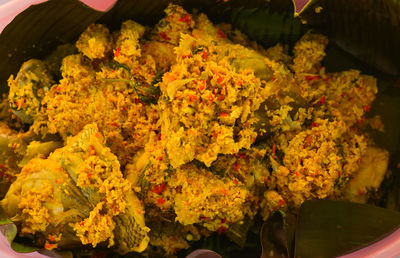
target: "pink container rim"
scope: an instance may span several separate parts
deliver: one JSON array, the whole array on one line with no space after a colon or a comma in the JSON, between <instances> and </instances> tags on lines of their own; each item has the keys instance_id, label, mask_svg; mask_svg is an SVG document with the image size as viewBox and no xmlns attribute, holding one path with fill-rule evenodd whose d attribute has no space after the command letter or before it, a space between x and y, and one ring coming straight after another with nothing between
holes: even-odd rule
<instances>
[{"instance_id":1,"label":"pink container rim","mask_svg":"<svg viewBox=\"0 0 400 258\"><path fill-rule=\"evenodd\" d=\"M0 5L0 34L6 26L20 13L32 5L40 4L48 0L9 0L4 3ZM84 4L96 10L104 12L108 11L115 4L117 0L79 0Z\"/></svg>"},{"instance_id":2,"label":"pink container rim","mask_svg":"<svg viewBox=\"0 0 400 258\"><path fill-rule=\"evenodd\" d=\"M400 228L399 228L384 238L366 247L340 257L342 258L371 257L377 258L400 257ZM10 0L0 5L0 34L4 29L17 15L33 5L39 4L48 1L46 0ZM0 257L7 258L35 258L62 257L54 253L46 253L46 255L40 254L39 252L25 253L24 254L15 252L10 246L8 241L3 234L0 234ZM96 10L104 12L108 11L118 0L79 0L86 5Z\"/></svg>"}]
</instances>

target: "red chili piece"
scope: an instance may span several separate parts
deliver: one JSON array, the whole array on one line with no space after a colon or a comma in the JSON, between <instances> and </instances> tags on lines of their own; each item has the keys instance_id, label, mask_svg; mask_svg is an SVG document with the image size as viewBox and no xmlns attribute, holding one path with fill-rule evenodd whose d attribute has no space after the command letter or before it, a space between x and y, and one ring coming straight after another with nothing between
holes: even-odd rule
<instances>
[{"instance_id":1,"label":"red chili piece","mask_svg":"<svg viewBox=\"0 0 400 258\"><path fill-rule=\"evenodd\" d=\"M371 105L367 105L369 106L364 106L363 109L365 112L369 112L371 108Z\"/></svg>"},{"instance_id":2,"label":"red chili piece","mask_svg":"<svg viewBox=\"0 0 400 258\"><path fill-rule=\"evenodd\" d=\"M117 47L115 53L114 52L114 57L118 57L120 54L120 49L121 51L120 47Z\"/></svg>"},{"instance_id":3,"label":"red chili piece","mask_svg":"<svg viewBox=\"0 0 400 258\"><path fill-rule=\"evenodd\" d=\"M164 181L163 183L162 183L158 185L154 185L153 188L153 192L159 195L164 189L165 185Z\"/></svg>"},{"instance_id":4,"label":"red chili piece","mask_svg":"<svg viewBox=\"0 0 400 258\"><path fill-rule=\"evenodd\" d=\"M310 76L305 76L305 79L309 82L313 80L318 80L321 78L319 76L315 75L310 75L312 76L308 75Z\"/></svg>"},{"instance_id":5,"label":"red chili piece","mask_svg":"<svg viewBox=\"0 0 400 258\"><path fill-rule=\"evenodd\" d=\"M322 96L318 103L321 105L325 103L326 99L326 97L324 96Z\"/></svg>"},{"instance_id":6,"label":"red chili piece","mask_svg":"<svg viewBox=\"0 0 400 258\"><path fill-rule=\"evenodd\" d=\"M277 145L273 144L272 149L272 156L275 157L276 150L276 146Z\"/></svg>"},{"instance_id":7,"label":"red chili piece","mask_svg":"<svg viewBox=\"0 0 400 258\"><path fill-rule=\"evenodd\" d=\"M223 226L222 226L218 229L217 233L218 231L218 235L220 235L224 232L228 232L227 228Z\"/></svg>"},{"instance_id":8,"label":"red chili piece","mask_svg":"<svg viewBox=\"0 0 400 258\"><path fill-rule=\"evenodd\" d=\"M168 35L164 32L160 32L159 34L162 39L166 41L172 40L167 36Z\"/></svg>"},{"instance_id":9,"label":"red chili piece","mask_svg":"<svg viewBox=\"0 0 400 258\"><path fill-rule=\"evenodd\" d=\"M310 127L312 127L310 128L317 127L320 125L318 123L314 122L313 121Z\"/></svg>"},{"instance_id":10,"label":"red chili piece","mask_svg":"<svg viewBox=\"0 0 400 258\"><path fill-rule=\"evenodd\" d=\"M226 36L219 28L217 32L218 34L221 38L226 38Z\"/></svg>"},{"instance_id":11,"label":"red chili piece","mask_svg":"<svg viewBox=\"0 0 400 258\"><path fill-rule=\"evenodd\" d=\"M190 18L189 14L186 14L185 16L177 20L179 21L187 23L189 25L191 22L191 16Z\"/></svg>"}]
</instances>

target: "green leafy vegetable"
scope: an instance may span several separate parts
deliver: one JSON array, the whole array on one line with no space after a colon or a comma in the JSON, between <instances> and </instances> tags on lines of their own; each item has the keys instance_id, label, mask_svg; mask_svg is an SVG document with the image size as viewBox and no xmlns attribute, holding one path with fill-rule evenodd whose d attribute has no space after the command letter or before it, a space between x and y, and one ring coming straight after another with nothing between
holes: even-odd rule
<instances>
[{"instance_id":1,"label":"green leafy vegetable","mask_svg":"<svg viewBox=\"0 0 400 258\"><path fill-rule=\"evenodd\" d=\"M0 206L0 218L1 232L3 233L10 243L12 243L12 242L16 236L17 232L17 228L15 224L11 221Z\"/></svg>"},{"instance_id":2,"label":"green leafy vegetable","mask_svg":"<svg viewBox=\"0 0 400 258\"><path fill-rule=\"evenodd\" d=\"M12 242L11 245L12 249L16 251L17 252L24 253L28 253L32 252L40 250L39 249L39 248L24 244L23 244L16 242Z\"/></svg>"},{"instance_id":3,"label":"green leafy vegetable","mask_svg":"<svg viewBox=\"0 0 400 258\"><path fill-rule=\"evenodd\" d=\"M15 239L17 234L17 228L15 224L11 221L0 206L0 233L1 233L6 237L10 244L13 250L17 252L24 253L31 252L39 250L39 248L35 247L25 244L14 242Z\"/></svg>"},{"instance_id":4,"label":"green leafy vegetable","mask_svg":"<svg viewBox=\"0 0 400 258\"><path fill-rule=\"evenodd\" d=\"M343 53L327 54L332 59L324 61L328 69L343 69L345 55L358 58L371 66L364 66L362 70L375 72L375 68L385 72L380 74L380 92L382 88L382 81L390 81L391 88L400 72L400 28L398 24L400 17L400 5L398 0L365 1L361 4L357 1L342 0L328 1L293 0L295 8L289 5L290 1L277 0L265 1L232 1L217 3L213 1L184 1L185 5L194 6L212 7L208 13L213 20L223 20L232 24L265 46L269 46L278 42L293 43L310 27L327 34L333 43L340 47ZM130 18L145 24L155 23L168 1L143 1L119 0L111 11L104 14L85 7L77 0L60 0L47 2L30 8L17 17L3 32L0 37L0 91L7 92L6 80L11 73L16 73L23 61L29 58L39 58L49 53L60 43L73 41L90 23L98 21L116 29L122 21ZM318 254L332 256L363 246L384 235L400 224L399 213L371 206L323 200L306 202L300 210L298 229L296 235L296 256L318 256ZM398 120L398 91L392 89L377 97L377 114L382 115L383 120L390 122L385 133L376 135L377 139L394 153L394 157L398 156L400 143ZM290 252L290 227L285 228L285 218L278 212L267 223L273 223L263 227L262 239L271 242L271 238L277 240L277 236L271 236L271 230L278 234L281 248L287 256ZM129 80L125 80L141 94L143 102L153 102L160 90L156 85L162 76L162 71L156 74L150 88L144 88ZM400 209L400 169L393 170L393 180L389 182L391 208ZM17 227L0 211L0 226L11 243L17 234ZM239 251L223 240L223 236L214 236L204 241L204 246L220 250L225 249ZM251 229L245 247L258 250L257 242ZM35 250L16 244L11 245L18 250ZM293 18L293 12L308 22L304 26L299 19ZM318 4L320 13L311 8L311 2ZM400 161L393 159L392 168ZM128 69L122 65L114 64L118 68ZM394 75L388 79L387 73ZM283 231L287 235L285 241Z\"/></svg>"},{"instance_id":5,"label":"green leafy vegetable","mask_svg":"<svg viewBox=\"0 0 400 258\"><path fill-rule=\"evenodd\" d=\"M119 63L113 60L108 63L108 64L110 68L115 69L122 68L128 71L129 72L131 72L130 68L127 65Z\"/></svg>"}]
</instances>

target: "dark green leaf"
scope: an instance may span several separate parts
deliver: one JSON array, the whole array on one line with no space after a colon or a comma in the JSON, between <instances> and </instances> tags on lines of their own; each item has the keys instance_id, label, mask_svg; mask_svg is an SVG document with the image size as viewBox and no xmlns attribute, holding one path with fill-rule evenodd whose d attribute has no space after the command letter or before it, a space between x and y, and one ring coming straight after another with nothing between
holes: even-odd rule
<instances>
[{"instance_id":1,"label":"dark green leaf","mask_svg":"<svg viewBox=\"0 0 400 258\"><path fill-rule=\"evenodd\" d=\"M397 0L365 0L361 1L355 0L336 0L334 1L318 1L318 5L322 8L320 13L316 13L314 10L310 9L304 12L303 16L312 27L327 35L331 41L333 41L343 49L359 59L389 74L396 75L400 75L400 28L399 24L400 16L400 2Z\"/></svg>"},{"instance_id":2,"label":"dark green leaf","mask_svg":"<svg viewBox=\"0 0 400 258\"><path fill-rule=\"evenodd\" d=\"M383 237L392 231L400 225L400 213L370 205L353 203L341 201L321 200L315 200L311 201L307 201L301 206L298 221L298 225L296 233L295 250L296 250L295 257L334 257L355 249L361 248Z\"/></svg>"},{"instance_id":3,"label":"dark green leaf","mask_svg":"<svg viewBox=\"0 0 400 258\"><path fill-rule=\"evenodd\" d=\"M165 71L159 70L157 70L154 76L152 81L151 86L154 87L160 82L161 82L162 78L163 74L164 76ZM159 87L155 87L158 88L159 90Z\"/></svg>"},{"instance_id":4,"label":"dark green leaf","mask_svg":"<svg viewBox=\"0 0 400 258\"><path fill-rule=\"evenodd\" d=\"M290 12L292 9L289 2L286 6L286 11L278 11L272 7L247 9L242 7L232 9L229 22L239 29L247 34L251 39L255 40L265 46L270 46L279 42L286 43L293 43L306 31L306 27L302 25L298 19L293 18L293 16Z\"/></svg>"},{"instance_id":5,"label":"dark green leaf","mask_svg":"<svg viewBox=\"0 0 400 258\"><path fill-rule=\"evenodd\" d=\"M12 249L17 252L22 253L27 253L37 251L39 250L39 248L23 244L18 243L16 242L12 242L11 245Z\"/></svg>"},{"instance_id":6,"label":"dark green leaf","mask_svg":"<svg viewBox=\"0 0 400 258\"><path fill-rule=\"evenodd\" d=\"M115 69L121 68L127 70L129 72L131 72L130 68L127 65L119 63L113 60L108 63L108 64L110 68Z\"/></svg>"}]
</instances>

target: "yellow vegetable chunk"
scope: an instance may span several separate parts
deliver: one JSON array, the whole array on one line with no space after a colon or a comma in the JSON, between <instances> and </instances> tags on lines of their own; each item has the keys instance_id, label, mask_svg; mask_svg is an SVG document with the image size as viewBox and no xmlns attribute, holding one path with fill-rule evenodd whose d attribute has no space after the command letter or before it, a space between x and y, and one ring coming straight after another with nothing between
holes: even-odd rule
<instances>
[{"instance_id":1,"label":"yellow vegetable chunk","mask_svg":"<svg viewBox=\"0 0 400 258\"><path fill-rule=\"evenodd\" d=\"M354 177L349 182L344 192L344 197L348 200L353 202L362 203L366 203L369 197L369 193L377 191L384 178L387 171L389 159L389 153L385 150L380 148L374 147L368 147L365 153L362 157L359 170L354 173Z\"/></svg>"}]
</instances>

